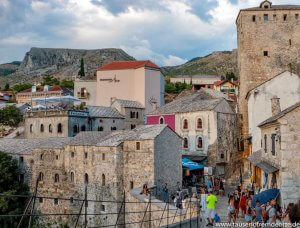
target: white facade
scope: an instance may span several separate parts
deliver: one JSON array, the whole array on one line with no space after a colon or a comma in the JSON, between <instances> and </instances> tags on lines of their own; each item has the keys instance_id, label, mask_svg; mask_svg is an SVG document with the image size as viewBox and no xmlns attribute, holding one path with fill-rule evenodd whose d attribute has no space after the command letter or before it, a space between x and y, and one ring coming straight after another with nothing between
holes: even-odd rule
<instances>
[{"instance_id":1,"label":"white facade","mask_svg":"<svg viewBox=\"0 0 300 228\"><path fill-rule=\"evenodd\" d=\"M80 102L76 102L73 104L78 105L80 105L81 102L85 103L85 105L95 105L96 103L96 97L97 93L96 88L97 90L97 84L96 80L85 80L75 79L74 86L74 96L78 97L80 100Z\"/></svg>"},{"instance_id":2,"label":"white facade","mask_svg":"<svg viewBox=\"0 0 300 228\"><path fill-rule=\"evenodd\" d=\"M141 67L136 69L108 70L97 70L97 91L96 106L110 106L112 98L136 101L140 102L145 108L146 113L153 109L153 102L155 102L157 107L158 107L164 104L164 79L159 69L154 69L145 67Z\"/></svg>"},{"instance_id":3,"label":"white facade","mask_svg":"<svg viewBox=\"0 0 300 228\"><path fill-rule=\"evenodd\" d=\"M300 78L298 75L285 71L250 91L247 96L248 102L248 113L249 129L249 133L252 137L252 151L255 152L261 148L261 131L257 126L262 122L272 116L271 105L271 98L276 97L280 98L280 102L281 110L285 109L300 101Z\"/></svg>"}]
</instances>

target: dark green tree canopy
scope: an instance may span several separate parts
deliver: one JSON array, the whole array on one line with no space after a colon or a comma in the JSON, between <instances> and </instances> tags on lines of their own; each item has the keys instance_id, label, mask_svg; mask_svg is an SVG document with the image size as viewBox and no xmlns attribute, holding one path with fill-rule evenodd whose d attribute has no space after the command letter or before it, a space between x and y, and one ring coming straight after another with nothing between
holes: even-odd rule
<instances>
[{"instance_id":1,"label":"dark green tree canopy","mask_svg":"<svg viewBox=\"0 0 300 228\"><path fill-rule=\"evenodd\" d=\"M82 57L80 64L80 69L78 73L79 76L84 77L85 75L84 65L84 61Z\"/></svg>"},{"instance_id":2,"label":"dark green tree canopy","mask_svg":"<svg viewBox=\"0 0 300 228\"><path fill-rule=\"evenodd\" d=\"M22 116L19 109L15 106L13 105L11 105L4 108L0 109L0 124L12 126L17 126L22 120Z\"/></svg>"}]
</instances>

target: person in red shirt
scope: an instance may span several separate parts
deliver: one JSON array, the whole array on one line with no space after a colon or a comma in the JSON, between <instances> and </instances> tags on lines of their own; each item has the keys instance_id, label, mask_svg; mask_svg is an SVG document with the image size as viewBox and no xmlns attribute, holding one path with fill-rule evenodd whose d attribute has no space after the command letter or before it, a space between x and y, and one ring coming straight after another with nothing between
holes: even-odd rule
<instances>
[{"instance_id":1,"label":"person in red shirt","mask_svg":"<svg viewBox=\"0 0 300 228\"><path fill-rule=\"evenodd\" d=\"M244 191L243 193L242 191L242 195L240 199L240 208L242 212L242 216L244 219L246 212L246 204L247 198Z\"/></svg>"}]
</instances>

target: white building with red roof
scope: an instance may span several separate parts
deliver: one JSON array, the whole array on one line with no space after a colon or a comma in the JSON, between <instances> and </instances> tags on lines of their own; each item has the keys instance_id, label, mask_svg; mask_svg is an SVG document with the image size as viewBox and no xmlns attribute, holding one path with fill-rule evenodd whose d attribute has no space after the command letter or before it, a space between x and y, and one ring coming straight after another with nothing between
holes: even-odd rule
<instances>
[{"instance_id":1,"label":"white building with red roof","mask_svg":"<svg viewBox=\"0 0 300 228\"><path fill-rule=\"evenodd\" d=\"M96 90L97 96L95 105L100 106L111 106L112 100L117 99L136 101L142 104L145 109L145 113L151 111L155 108L164 104L164 79L159 66L148 60L144 61L117 61L101 66L97 71L97 88Z\"/></svg>"}]
</instances>

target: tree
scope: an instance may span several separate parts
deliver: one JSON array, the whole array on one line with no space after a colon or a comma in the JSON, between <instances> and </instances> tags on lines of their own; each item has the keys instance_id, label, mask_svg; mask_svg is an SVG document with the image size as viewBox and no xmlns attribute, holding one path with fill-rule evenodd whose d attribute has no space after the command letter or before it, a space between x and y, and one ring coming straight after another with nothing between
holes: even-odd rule
<instances>
[{"instance_id":1,"label":"tree","mask_svg":"<svg viewBox=\"0 0 300 228\"><path fill-rule=\"evenodd\" d=\"M85 75L84 65L84 61L82 57L81 59L80 65L80 69L78 73L79 76L84 77Z\"/></svg>"},{"instance_id":2,"label":"tree","mask_svg":"<svg viewBox=\"0 0 300 228\"><path fill-rule=\"evenodd\" d=\"M21 182L20 177L21 172L20 171L17 164L17 161L7 154L0 151L0 193L10 195L29 195L29 189L27 185ZM0 197L0 215L18 214L22 214L25 208L28 199L20 197ZM20 218L16 217L8 218L10 217L0 217L0 227L4 228L17 227L17 224Z\"/></svg>"},{"instance_id":3,"label":"tree","mask_svg":"<svg viewBox=\"0 0 300 228\"><path fill-rule=\"evenodd\" d=\"M43 80L41 84L44 86L45 85L59 85L60 83L58 79L53 77L54 76L46 75L43 77Z\"/></svg>"},{"instance_id":4,"label":"tree","mask_svg":"<svg viewBox=\"0 0 300 228\"><path fill-rule=\"evenodd\" d=\"M18 92L31 88L32 88L33 85L31 84L27 83L25 84L17 84L12 87L12 90Z\"/></svg>"},{"instance_id":5,"label":"tree","mask_svg":"<svg viewBox=\"0 0 300 228\"><path fill-rule=\"evenodd\" d=\"M72 80L65 80L67 79L63 80L60 84L61 86L66 87L72 89L74 88L74 81Z\"/></svg>"},{"instance_id":6,"label":"tree","mask_svg":"<svg viewBox=\"0 0 300 228\"><path fill-rule=\"evenodd\" d=\"M176 84L169 82L167 82L165 86L165 92L168 93L178 94L182 92L184 90L193 88L192 87L192 85L184 83L178 82L174 83Z\"/></svg>"},{"instance_id":7,"label":"tree","mask_svg":"<svg viewBox=\"0 0 300 228\"><path fill-rule=\"evenodd\" d=\"M4 108L0 109L0 124L12 126L16 126L22 121L22 117L20 111L16 106L12 105L11 105Z\"/></svg>"},{"instance_id":8,"label":"tree","mask_svg":"<svg viewBox=\"0 0 300 228\"><path fill-rule=\"evenodd\" d=\"M7 83L6 82L4 89L4 91L8 91L10 89L10 85Z\"/></svg>"},{"instance_id":9,"label":"tree","mask_svg":"<svg viewBox=\"0 0 300 228\"><path fill-rule=\"evenodd\" d=\"M226 78L225 76L226 80L232 80L230 79L236 80L236 77L234 73L232 72L227 72L226 74Z\"/></svg>"}]
</instances>

